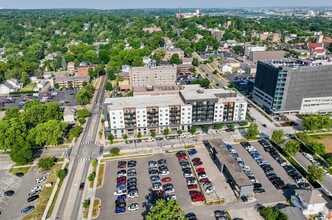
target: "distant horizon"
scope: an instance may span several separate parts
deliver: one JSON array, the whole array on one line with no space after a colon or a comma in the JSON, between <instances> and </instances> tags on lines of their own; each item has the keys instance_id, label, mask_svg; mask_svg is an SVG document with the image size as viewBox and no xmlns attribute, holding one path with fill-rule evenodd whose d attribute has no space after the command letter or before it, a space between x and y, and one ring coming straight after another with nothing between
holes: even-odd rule
<instances>
[{"instance_id":1,"label":"distant horizon","mask_svg":"<svg viewBox=\"0 0 332 220\"><path fill-rule=\"evenodd\" d=\"M37 0L0 0L0 8L7 9L98 9L104 10L131 9L171 9L180 7L183 8L203 8L201 9L210 8L222 9L243 8L300 8L313 7L317 8L322 7L332 7L332 1L328 2L325 0L317 0L313 1L303 0L280 0L276 1L268 0L263 1L261 0L234 0L230 1L222 0L170 0L166 1L150 0L139 0L141 1L133 0L96 0L92 1L88 0L57 0L53 1Z\"/></svg>"},{"instance_id":2,"label":"distant horizon","mask_svg":"<svg viewBox=\"0 0 332 220\"><path fill-rule=\"evenodd\" d=\"M66 8L17 8L10 8L0 7L0 9L5 10L66 10L70 9L79 10L133 10L152 9L150 10L157 9L178 9L178 7L169 7L157 8L153 7L149 8L122 8L83 8L85 7L79 8L70 7ZM332 6L326 6L322 5L320 6L266 6L242 7L179 7L182 9L247 9L274 8L287 8L291 9L302 8L316 8L331 7L332 9Z\"/></svg>"}]
</instances>

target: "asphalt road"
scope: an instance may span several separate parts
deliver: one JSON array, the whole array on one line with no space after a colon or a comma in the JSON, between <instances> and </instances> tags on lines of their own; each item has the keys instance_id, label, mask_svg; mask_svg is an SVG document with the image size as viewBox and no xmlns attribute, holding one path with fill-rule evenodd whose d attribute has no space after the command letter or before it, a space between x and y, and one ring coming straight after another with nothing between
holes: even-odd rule
<instances>
[{"instance_id":1,"label":"asphalt road","mask_svg":"<svg viewBox=\"0 0 332 220\"><path fill-rule=\"evenodd\" d=\"M61 201L60 206L58 212L53 214L58 219L66 219L71 220L78 219L82 219L82 211L81 213L82 205L83 195L88 186L88 183L85 184L85 190L79 190L79 185L84 182L87 182L87 176L91 158L96 158L99 153L99 147L96 143L96 139L98 134L98 127L100 120L101 114L102 104L104 100L104 94L105 92L104 87L107 77L106 75L101 78L102 81L97 91L96 99L92 107L92 115L88 118L86 126L82 134L82 137L72 151L70 158L71 163L73 163L72 168L71 175L68 176L68 183L65 187L65 192L63 198L58 198L62 200Z\"/></svg>"},{"instance_id":2,"label":"asphalt road","mask_svg":"<svg viewBox=\"0 0 332 220\"><path fill-rule=\"evenodd\" d=\"M225 86L225 83L221 82L211 71L202 64L201 63L199 67L205 72L205 73L208 77L209 78L217 84L219 84L219 86L216 86L220 88L221 88Z\"/></svg>"},{"instance_id":3,"label":"asphalt road","mask_svg":"<svg viewBox=\"0 0 332 220\"><path fill-rule=\"evenodd\" d=\"M332 194L332 176L328 174L329 175L325 175L323 180L319 182L322 186ZM302 153L297 153L295 157L295 158L304 168L308 169L309 166L312 165L311 161L304 157Z\"/></svg>"}]
</instances>

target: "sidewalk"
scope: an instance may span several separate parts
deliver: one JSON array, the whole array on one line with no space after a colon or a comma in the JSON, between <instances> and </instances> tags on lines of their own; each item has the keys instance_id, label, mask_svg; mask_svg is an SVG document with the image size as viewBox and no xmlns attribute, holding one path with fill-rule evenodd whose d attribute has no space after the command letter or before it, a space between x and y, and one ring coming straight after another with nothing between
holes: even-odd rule
<instances>
[{"instance_id":1,"label":"sidewalk","mask_svg":"<svg viewBox=\"0 0 332 220\"><path fill-rule=\"evenodd\" d=\"M55 187L54 187L51 195L49 199L43 214L42 218L43 220L46 219L48 213L53 201L57 191L60 183L60 179L58 177L55 184ZM64 169L69 161L66 157L61 168L62 169Z\"/></svg>"}]
</instances>

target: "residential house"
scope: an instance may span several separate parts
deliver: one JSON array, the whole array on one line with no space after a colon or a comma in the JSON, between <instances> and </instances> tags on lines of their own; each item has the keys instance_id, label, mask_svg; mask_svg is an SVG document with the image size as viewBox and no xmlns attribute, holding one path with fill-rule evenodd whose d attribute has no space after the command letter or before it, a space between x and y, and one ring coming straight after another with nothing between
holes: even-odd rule
<instances>
[{"instance_id":1,"label":"residential house","mask_svg":"<svg viewBox=\"0 0 332 220\"><path fill-rule=\"evenodd\" d=\"M143 58L143 63L147 65L151 62L151 59L149 57L145 56Z\"/></svg>"},{"instance_id":2,"label":"residential house","mask_svg":"<svg viewBox=\"0 0 332 220\"><path fill-rule=\"evenodd\" d=\"M70 71L74 71L75 69L75 63L73 62L69 62L67 65L67 70Z\"/></svg>"},{"instance_id":3,"label":"residential house","mask_svg":"<svg viewBox=\"0 0 332 220\"><path fill-rule=\"evenodd\" d=\"M322 196L322 194L316 189L312 190L302 189L295 189L295 194L291 196L291 202L295 207L299 208L301 212L305 215L313 215L318 214L323 212L325 205L327 202Z\"/></svg>"},{"instance_id":4,"label":"residential house","mask_svg":"<svg viewBox=\"0 0 332 220\"><path fill-rule=\"evenodd\" d=\"M221 40L223 37L225 33L226 32L218 29L211 29L210 31L210 35L214 38L218 40Z\"/></svg>"},{"instance_id":5,"label":"residential house","mask_svg":"<svg viewBox=\"0 0 332 220\"><path fill-rule=\"evenodd\" d=\"M75 120L76 110L72 108L65 108L63 116L64 118L64 122L72 124L76 123L75 122Z\"/></svg>"},{"instance_id":6,"label":"residential house","mask_svg":"<svg viewBox=\"0 0 332 220\"><path fill-rule=\"evenodd\" d=\"M43 89L47 84L48 82L49 81L44 79L42 80L38 83L37 83L36 87L39 89Z\"/></svg>"},{"instance_id":7,"label":"residential house","mask_svg":"<svg viewBox=\"0 0 332 220\"><path fill-rule=\"evenodd\" d=\"M322 56L326 54L326 51L325 51L323 43L308 43L307 46L308 50L310 51L311 55Z\"/></svg>"},{"instance_id":8,"label":"residential house","mask_svg":"<svg viewBox=\"0 0 332 220\"><path fill-rule=\"evenodd\" d=\"M53 77L53 72L46 72L43 74L43 78L46 79L51 79L49 78Z\"/></svg>"},{"instance_id":9,"label":"residential house","mask_svg":"<svg viewBox=\"0 0 332 220\"><path fill-rule=\"evenodd\" d=\"M122 72L127 73L129 73L131 68L130 67L129 65L122 65Z\"/></svg>"},{"instance_id":10,"label":"residential house","mask_svg":"<svg viewBox=\"0 0 332 220\"><path fill-rule=\"evenodd\" d=\"M12 86L10 84L6 83L2 84L0 84L0 94L9 94L11 92Z\"/></svg>"},{"instance_id":11,"label":"residential house","mask_svg":"<svg viewBox=\"0 0 332 220\"><path fill-rule=\"evenodd\" d=\"M16 91L22 88L23 86L23 84L18 82L18 80L16 79L10 79L6 81L7 83L11 85L14 90Z\"/></svg>"},{"instance_id":12,"label":"residential house","mask_svg":"<svg viewBox=\"0 0 332 220\"><path fill-rule=\"evenodd\" d=\"M288 216L288 220L307 220L307 219L298 208L290 206L287 206L279 209L281 213L282 213Z\"/></svg>"}]
</instances>

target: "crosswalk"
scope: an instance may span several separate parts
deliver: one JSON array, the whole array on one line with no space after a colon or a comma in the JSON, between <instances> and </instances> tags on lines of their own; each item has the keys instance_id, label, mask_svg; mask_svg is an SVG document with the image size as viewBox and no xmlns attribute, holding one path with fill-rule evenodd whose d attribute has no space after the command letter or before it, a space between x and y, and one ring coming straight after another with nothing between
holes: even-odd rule
<instances>
[{"instance_id":1,"label":"crosswalk","mask_svg":"<svg viewBox=\"0 0 332 220\"><path fill-rule=\"evenodd\" d=\"M80 145L84 145L93 144L97 144L97 141L88 141L86 142L81 142Z\"/></svg>"},{"instance_id":2,"label":"crosswalk","mask_svg":"<svg viewBox=\"0 0 332 220\"><path fill-rule=\"evenodd\" d=\"M92 159L90 158L78 158L74 160L78 162L90 161Z\"/></svg>"}]
</instances>

